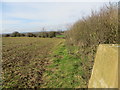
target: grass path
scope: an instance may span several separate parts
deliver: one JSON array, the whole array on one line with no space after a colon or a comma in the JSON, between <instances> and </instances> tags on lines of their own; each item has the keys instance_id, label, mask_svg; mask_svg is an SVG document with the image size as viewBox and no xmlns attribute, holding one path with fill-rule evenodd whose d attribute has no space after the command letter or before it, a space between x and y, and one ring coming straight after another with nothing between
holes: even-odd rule
<instances>
[{"instance_id":1,"label":"grass path","mask_svg":"<svg viewBox=\"0 0 120 90\"><path fill-rule=\"evenodd\" d=\"M72 55L68 54L67 47L66 47L64 42L60 43L54 50L54 53L52 54L51 63L47 66L47 70L45 72L43 76L44 80L44 85L43 83L42 87L47 88L87 88L87 86L86 75L85 75L86 73L83 68L85 63L85 61L80 59L81 58L74 56L76 55Z\"/></svg>"}]
</instances>

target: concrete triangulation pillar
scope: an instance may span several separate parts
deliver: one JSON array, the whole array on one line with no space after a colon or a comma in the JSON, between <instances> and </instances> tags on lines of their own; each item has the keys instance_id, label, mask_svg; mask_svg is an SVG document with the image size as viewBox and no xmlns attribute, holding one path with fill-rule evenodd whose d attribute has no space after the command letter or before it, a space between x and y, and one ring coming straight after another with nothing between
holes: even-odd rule
<instances>
[{"instance_id":1,"label":"concrete triangulation pillar","mask_svg":"<svg viewBox=\"0 0 120 90\"><path fill-rule=\"evenodd\" d=\"M89 79L89 83L88 88L118 88L118 87L120 83L118 85L118 82L119 81L118 78L118 72L119 68L118 70L118 64L119 64L120 60L118 57L120 53L118 53L119 49L120 49L120 45L116 44L100 44L98 47L96 55L94 64L90 80Z\"/></svg>"}]
</instances>

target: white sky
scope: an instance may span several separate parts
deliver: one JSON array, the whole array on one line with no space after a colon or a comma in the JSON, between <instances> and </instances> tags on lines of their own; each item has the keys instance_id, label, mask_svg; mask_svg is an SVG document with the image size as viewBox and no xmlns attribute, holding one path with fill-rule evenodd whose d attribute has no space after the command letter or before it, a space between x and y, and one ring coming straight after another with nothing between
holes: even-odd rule
<instances>
[{"instance_id":1,"label":"white sky","mask_svg":"<svg viewBox=\"0 0 120 90\"><path fill-rule=\"evenodd\" d=\"M3 2L110 2L108 1L113 2L118 2L120 0L0 0Z\"/></svg>"},{"instance_id":2,"label":"white sky","mask_svg":"<svg viewBox=\"0 0 120 90\"><path fill-rule=\"evenodd\" d=\"M2 29L2 33L10 33L15 31L24 32L31 32L40 31L42 27L44 27L48 30L52 30L61 29L65 28L67 24L73 23L78 20L82 17L85 16L90 15L91 9L94 10L99 10L99 8L103 6L103 5L108 3L110 1L108 0L89 0L89 3L88 0L84 0L84 3L83 0L79 0L79 3L78 0L68 0L70 1L66 0L66 2L63 2L63 0L26 0L2 0L2 2L0 6L0 12L1 10L2 14L0 14L0 21L3 21L1 22L0 23L0 28ZM117 0L113 0L111 1L115 1ZM2 26L4 27L1 27Z\"/></svg>"}]
</instances>

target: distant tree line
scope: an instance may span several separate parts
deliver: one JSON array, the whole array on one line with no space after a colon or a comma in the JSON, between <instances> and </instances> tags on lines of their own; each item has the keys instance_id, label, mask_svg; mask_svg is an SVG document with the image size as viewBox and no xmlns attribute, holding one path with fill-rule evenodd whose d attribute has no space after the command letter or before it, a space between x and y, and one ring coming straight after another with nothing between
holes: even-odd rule
<instances>
[{"instance_id":1,"label":"distant tree line","mask_svg":"<svg viewBox=\"0 0 120 90\"><path fill-rule=\"evenodd\" d=\"M47 32L43 31L45 32L33 33L20 33L16 31L16 32L11 33L13 34L4 34L1 36L6 37L35 37L48 38L52 38L57 36L55 35L60 35L60 34L65 32L63 31L51 31Z\"/></svg>"}]
</instances>

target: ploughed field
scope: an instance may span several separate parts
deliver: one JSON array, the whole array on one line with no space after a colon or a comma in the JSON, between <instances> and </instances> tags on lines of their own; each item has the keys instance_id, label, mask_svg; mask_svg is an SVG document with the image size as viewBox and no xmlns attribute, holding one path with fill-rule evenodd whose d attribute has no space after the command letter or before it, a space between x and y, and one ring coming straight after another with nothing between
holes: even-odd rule
<instances>
[{"instance_id":1,"label":"ploughed field","mask_svg":"<svg viewBox=\"0 0 120 90\"><path fill-rule=\"evenodd\" d=\"M86 70L86 65L88 65L88 61L83 59L82 59L74 54L70 54L67 46L64 39L53 38L49 38L25 37L5 37L3 38L2 39L2 84L2 88L48 88L86 88L88 83L88 79L86 78L90 75L89 73L87 68Z\"/></svg>"},{"instance_id":2,"label":"ploughed field","mask_svg":"<svg viewBox=\"0 0 120 90\"><path fill-rule=\"evenodd\" d=\"M47 67L50 63L49 60L51 59L51 55L53 51L53 49L59 45L59 44L65 40L61 39L58 39L42 38L24 37L10 37L6 38L3 38L2 41L2 80L3 78L2 87L5 88L17 87L20 88L33 88L35 87L40 88L43 83L43 74L46 70L46 65Z\"/></svg>"}]
</instances>

